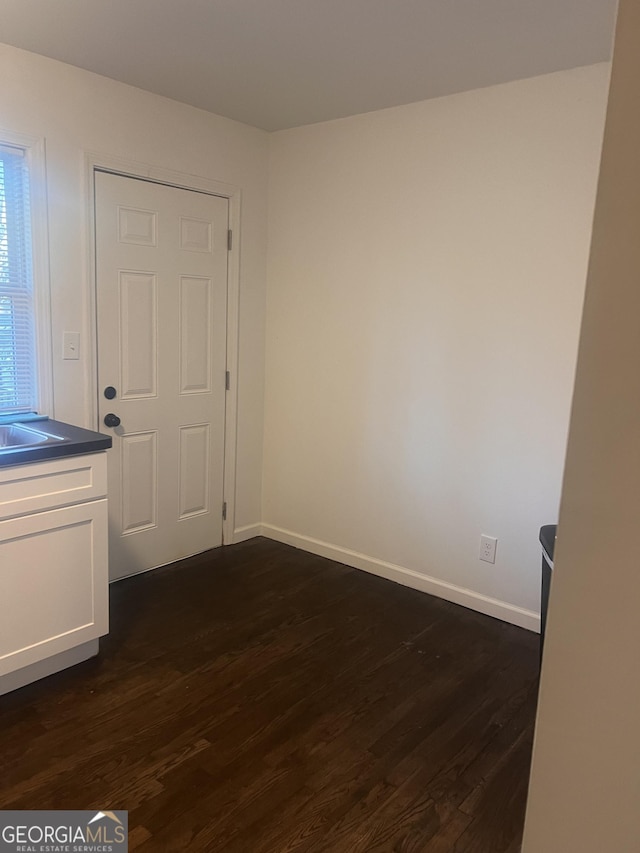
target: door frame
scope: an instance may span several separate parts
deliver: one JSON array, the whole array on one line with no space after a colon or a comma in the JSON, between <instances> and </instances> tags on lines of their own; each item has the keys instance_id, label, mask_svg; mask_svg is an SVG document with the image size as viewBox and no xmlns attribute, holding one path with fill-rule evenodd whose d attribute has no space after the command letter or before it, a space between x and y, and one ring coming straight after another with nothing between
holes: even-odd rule
<instances>
[{"instance_id":1,"label":"door frame","mask_svg":"<svg viewBox=\"0 0 640 853\"><path fill-rule=\"evenodd\" d=\"M222 545L232 544L234 540L236 489L238 396L239 287L240 269L240 225L241 191L236 186L201 176L193 175L128 159L85 151L85 173L89 230L87 235L90 324L89 336L91 357L87 360L88 372L86 379L90 392L90 409L87 414L95 429L99 429L98 412L97 286L95 232L95 194L94 173L98 171L150 181L172 187L200 192L226 198L229 204L229 227L233 233L232 247L228 252L227 279L226 355L226 369L231 374L225 402L223 500L226 504L226 517L222 521Z\"/></svg>"}]
</instances>

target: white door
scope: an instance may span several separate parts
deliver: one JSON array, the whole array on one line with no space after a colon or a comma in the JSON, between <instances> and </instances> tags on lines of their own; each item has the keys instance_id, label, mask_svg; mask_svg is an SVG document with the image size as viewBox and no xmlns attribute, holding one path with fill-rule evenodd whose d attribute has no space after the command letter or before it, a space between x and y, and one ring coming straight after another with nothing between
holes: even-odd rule
<instances>
[{"instance_id":1,"label":"white door","mask_svg":"<svg viewBox=\"0 0 640 853\"><path fill-rule=\"evenodd\" d=\"M99 420L101 430L113 436L113 447L108 453L110 578L115 579L168 563L222 544L222 525L226 340L228 199L127 177L95 172L95 194Z\"/></svg>"}]
</instances>

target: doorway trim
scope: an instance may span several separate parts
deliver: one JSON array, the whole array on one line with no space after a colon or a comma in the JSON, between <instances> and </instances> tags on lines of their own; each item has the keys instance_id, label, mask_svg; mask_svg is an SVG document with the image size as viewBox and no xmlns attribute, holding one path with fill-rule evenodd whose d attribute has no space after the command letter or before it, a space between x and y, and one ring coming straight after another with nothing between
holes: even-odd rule
<instances>
[{"instance_id":1,"label":"doorway trim","mask_svg":"<svg viewBox=\"0 0 640 853\"><path fill-rule=\"evenodd\" d=\"M222 545L232 544L234 540L236 489L238 398L239 291L240 268L240 226L241 192L237 186L196 175L189 174L128 159L92 152L85 152L85 172L87 207L87 246L90 318L89 338L91 358L87 360L86 383L90 390L90 410L86 413L93 427L98 430L98 401L97 300L95 225L95 196L94 175L96 170L222 197L229 200L229 227L233 233L233 241L228 253L227 282L226 367L230 375L229 387L226 393L225 414L223 500L226 504L226 516L222 521Z\"/></svg>"}]
</instances>

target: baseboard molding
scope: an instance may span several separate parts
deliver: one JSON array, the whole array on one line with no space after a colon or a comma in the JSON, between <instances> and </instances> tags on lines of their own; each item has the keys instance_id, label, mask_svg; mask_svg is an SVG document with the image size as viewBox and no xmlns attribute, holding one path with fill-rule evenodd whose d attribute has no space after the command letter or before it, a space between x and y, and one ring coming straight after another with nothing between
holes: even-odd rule
<instances>
[{"instance_id":1,"label":"baseboard molding","mask_svg":"<svg viewBox=\"0 0 640 853\"><path fill-rule=\"evenodd\" d=\"M306 551L376 575L463 606L473 610L535 632L540 632L540 618L539 614L481 594L373 557L271 525L262 524L251 527L260 527L260 532L252 535L261 535Z\"/></svg>"},{"instance_id":2,"label":"baseboard molding","mask_svg":"<svg viewBox=\"0 0 640 853\"><path fill-rule=\"evenodd\" d=\"M68 650L57 654L0 677L0 695L19 689L33 682L44 678L96 656L99 652L99 639L94 639Z\"/></svg>"},{"instance_id":3,"label":"baseboard molding","mask_svg":"<svg viewBox=\"0 0 640 853\"><path fill-rule=\"evenodd\" d=\"M235 529L233 533L233 544L237 544L246 540L263 535L262 529L262 525L258 523L258 524L247 525Z\"/></svg>"}]
</instances>

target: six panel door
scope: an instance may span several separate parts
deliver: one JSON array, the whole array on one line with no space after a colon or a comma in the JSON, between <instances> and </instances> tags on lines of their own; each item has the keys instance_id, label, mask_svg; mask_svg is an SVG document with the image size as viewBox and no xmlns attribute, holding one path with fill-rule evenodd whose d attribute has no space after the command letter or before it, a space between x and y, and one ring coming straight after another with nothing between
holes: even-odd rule
<instances>
[{"instance_id":1,"label":"six panel door","mask_svg":"<svg viewBox=\"0 0 640 853\"><path fill-rule=\"evenodd\" d=\"M226 349L228 199L109 173L96 172L96 260L99 405L100 429L113 436L113 447L108 453L110 578L119 578L177 560L222 544L222 519Z\"/></svg>"}]
</instances>

